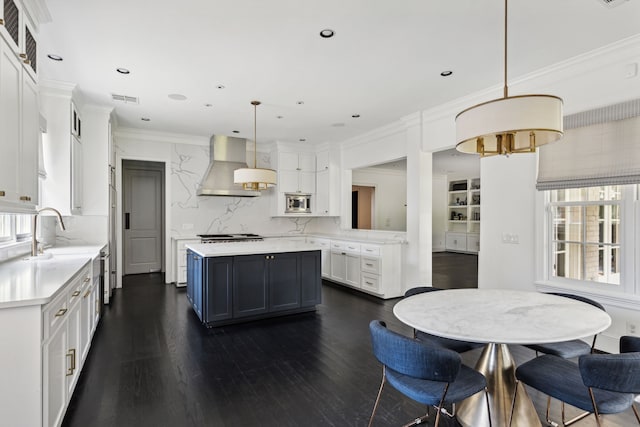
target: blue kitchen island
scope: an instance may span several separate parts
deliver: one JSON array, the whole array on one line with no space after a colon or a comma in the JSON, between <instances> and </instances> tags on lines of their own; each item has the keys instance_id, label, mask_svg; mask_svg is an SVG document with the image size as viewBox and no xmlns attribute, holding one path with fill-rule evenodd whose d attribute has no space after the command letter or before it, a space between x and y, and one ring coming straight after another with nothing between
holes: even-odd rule
<instances>
[{"instance_id":1,"label":"blue kitchen island","mask_svg":"<svg viewBox=\"0 0 640 427\"><path fill-rule=\"evenodd\" d=\"M218 326L297 313L313 311L321 301L321 252L317 245L299 242L266 240L268 241L203 244L187 244L187 298L202 323L208 327Z\"/></svg>"}]
</instances>

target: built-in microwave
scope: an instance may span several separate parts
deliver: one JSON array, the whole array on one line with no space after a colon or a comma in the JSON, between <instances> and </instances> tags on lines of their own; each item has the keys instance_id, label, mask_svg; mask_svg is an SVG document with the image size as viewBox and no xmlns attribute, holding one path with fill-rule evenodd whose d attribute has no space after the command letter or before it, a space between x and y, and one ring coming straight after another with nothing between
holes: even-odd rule
<instances>
[{"instance_id":1,"label":"built-in microwave","mask_svg":"<svg viewBox=\"0 0 640 427\"><path fill-rule=\"evenodd\" d=\"M311 203L310 205L311 194L291 193L285 193L285 213L311 213Z\"/></svg>"}]
</instances>

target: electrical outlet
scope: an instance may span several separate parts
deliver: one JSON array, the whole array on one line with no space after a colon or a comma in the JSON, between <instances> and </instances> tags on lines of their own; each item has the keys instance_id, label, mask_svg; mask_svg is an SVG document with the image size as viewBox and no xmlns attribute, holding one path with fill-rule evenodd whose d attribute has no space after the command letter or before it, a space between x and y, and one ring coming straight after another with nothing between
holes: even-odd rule
<instances>
[{"instance_id":1,"label":"electrical outlet","mask_svg":"<svg viewBox=\"0 0 640 427\"><path fill-rule=\"evenodd\" d=\"M636 324L629 321L627 321L627 333L632 335L636 335L638 331L637 326Z\"/></svg>"}]
</instances>

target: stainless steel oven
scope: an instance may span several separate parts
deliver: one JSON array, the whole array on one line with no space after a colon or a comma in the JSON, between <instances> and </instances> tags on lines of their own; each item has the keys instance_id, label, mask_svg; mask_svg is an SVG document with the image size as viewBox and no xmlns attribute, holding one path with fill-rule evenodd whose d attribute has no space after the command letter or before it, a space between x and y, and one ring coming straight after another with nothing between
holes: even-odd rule
<instances>
[{"instance_id":1,"label":"stainless steel oven","mask_svg":"<svg viewBox=\"0 0 640 427\"><path fill-rule=\"evenodd\" d=\"M285 193L286 202L285 207L285 213L311 213L311 194L289 193Z\"/></svg>"}]
</instances>

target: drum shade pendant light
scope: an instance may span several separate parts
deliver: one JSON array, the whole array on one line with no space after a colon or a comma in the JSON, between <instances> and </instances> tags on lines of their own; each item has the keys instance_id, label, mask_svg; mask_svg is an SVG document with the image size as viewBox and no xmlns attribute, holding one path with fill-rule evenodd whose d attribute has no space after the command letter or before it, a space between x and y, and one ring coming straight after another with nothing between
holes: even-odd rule
<instances>
[{"instance_id":1,"label":"drum shade pendant light","mask_svg":"<svg viewBox=\"0 0 640 427\"><path fill-rule=\"evenodd\" d=\"M276 184L276 171L269 169L257 168L257 118L257 107L261 103L258 101L252 101L251 103L254 107L254 168L242 168L234 170L234 183L238 184L242 184L245 190L257 191L267 189L267 187L272 186Z\"/></svg>"},{"instance_id":2,"label":"drum shade pendant light","mask_svg":"<svg viewBox=\"0 0 640 427\"><path fill-rule=\"evenodd\" d=\"M535 152L537 147L557 140L563 136L562 98L550 95L529 95L509 96L507 82L507 6L508 0L505 0L504 15L504 97L473 106L456 115L456 150L466 153L478 153L481 157L495 155L508 155L512 153L528 153Z\"/></svg>"}]
</instances>

